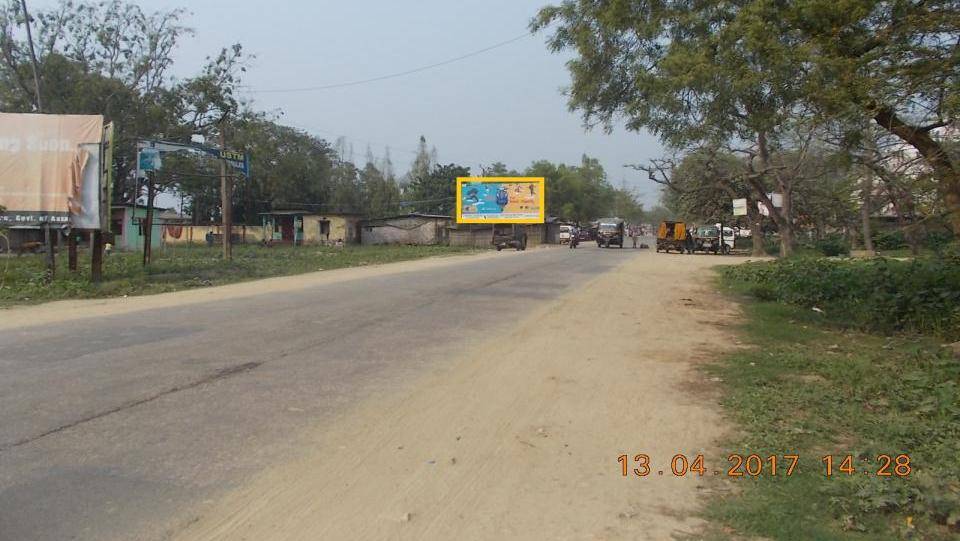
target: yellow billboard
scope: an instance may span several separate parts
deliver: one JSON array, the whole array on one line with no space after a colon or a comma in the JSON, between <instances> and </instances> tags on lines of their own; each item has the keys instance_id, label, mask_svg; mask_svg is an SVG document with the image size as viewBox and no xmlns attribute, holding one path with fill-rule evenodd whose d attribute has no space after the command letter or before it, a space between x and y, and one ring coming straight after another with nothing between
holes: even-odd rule
<instances>
[{"instance_id":1,"label":"yellow billboard","mask_svg":"<svg viewBox=\"0 0 960 541\"><path fill-rule=\"evenodd\" d=\"M545 219L545 179L541 177L459 177L457 181L456 191L457 205L457 223L471 224L490 223L543 223Z\"/></svg>"}]
</instances>

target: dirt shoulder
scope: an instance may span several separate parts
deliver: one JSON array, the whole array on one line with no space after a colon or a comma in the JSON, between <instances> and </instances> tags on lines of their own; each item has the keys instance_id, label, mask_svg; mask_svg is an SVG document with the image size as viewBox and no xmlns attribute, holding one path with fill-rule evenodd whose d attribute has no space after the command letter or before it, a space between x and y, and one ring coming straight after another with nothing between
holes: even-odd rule
<instances>
[{"instance_id":1,"label":"dirt shoulder","mask_svg":"<svg viewBox=\"0 0 960 541\"><path fill-rule=\"evenodd\" d=\"M711 358L732 339L720 324L734 315L728 304L706 287L687 279L719 263L737 260L693 256L644 254L599 277L518 322L510 334L494 338L445 369L428 375L412 391L367 401L330 426L318 427L302 459L275 467L215 504L175 538L185 540L238 539L667 539L679 532L694 532L701 524L694 517L704 483L694 476L675 478L668 469L673 454L709 454L725 429L716 400L701 391L709 385L696 367L699 358ZM649 454L655 468L649 477L622 476L618 455ZM586 334L581 321L594 322Z\"/></svg>"}]
</instances>

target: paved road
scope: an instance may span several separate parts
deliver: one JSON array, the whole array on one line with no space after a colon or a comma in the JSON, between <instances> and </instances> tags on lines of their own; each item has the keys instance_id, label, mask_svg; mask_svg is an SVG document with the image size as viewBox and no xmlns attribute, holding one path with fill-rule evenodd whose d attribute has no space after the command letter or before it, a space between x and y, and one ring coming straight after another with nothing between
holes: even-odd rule
<instances>
[{"instance_id":1,"label":"paved road","mask_svg":"<svg viewBox=\"0 0 960 541\"><path fill-rule=\"evenodd\" d=\"M541 249L427 266L415 272L386 272L359 279L346 279L295 290L38 326L0 329L0 540L123 539L162 539L180 529L218 496L267 466L296 453L301 431L322 422L333 422L344 408L376 393L400 388L419 374L447 363L462 350L509 327L517 317L639 254L633 250L603 250L584 244L579 250ZM16 317L16 312L0 312L0 318Z\"/></svg>"}]
</instances>

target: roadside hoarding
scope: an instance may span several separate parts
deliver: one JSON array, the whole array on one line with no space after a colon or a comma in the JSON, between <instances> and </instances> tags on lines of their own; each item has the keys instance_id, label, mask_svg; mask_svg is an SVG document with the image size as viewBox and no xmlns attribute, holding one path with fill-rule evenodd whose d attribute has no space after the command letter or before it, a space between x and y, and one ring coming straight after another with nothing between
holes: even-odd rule
<instances>
[{"instance_id":1,"label":"roadside hoarding","mask_svg":"<svg viewBox=\"0 0 960 541\"><path fill-rule=\"evenodd\" d=\"M162 154L184 152L184 153L203 154L224 161L228 166L242 173L245 177L250 178L250 159L247 153L203 146L196 144L185 144L162 141L142 140L137 142L138 155L137 159L138 167L137 175L140 179L146 171L156 171L162 169Z\"/></svg>"},{"instance_id":2,"label":"roadside hoarding","mask_svg":"<svg viewBox=\"0 0 960 541\"><path fill-rule=\"evenodd\" d=\"M509 223L524 224L543 223L545 219L545 179L541 177L462 177L457 179L456 191L457 223L471 224L488 223Z\"/></svg>"},{"instance_id":3,"label":"roadside hoarding","mask_svg":"<svg viewBox=\"0 0 960 541\"><path fill-rule=\"evenodd\" d=\"M0 113L0 207L7 209L0 213L0 224L11 227L68 226L96 229L100 227L100 184L101 144L103 136L103 117L98 115L59 115Z\"/></svg>"},{"instance_id":4,"label":"roadside hoarding","mask_svg":"<svg viewBox=\"0 0 960 541\"><path fill-rule=\"evenodd\" d=\"M783 205L783 195L779 193L767 193L767 197L768 197L775 208L781 208ZM770 217L771 211L764 202L758 200L757 204L758 210L763 217Z\"/></svg>"},{"instance_id":5,"label":"roadside hoarding","mask_svg":"<svg viewBox=\"0 0 960 541\"><path fill-rule=\"evenodd\" d=\"M732 199L733 213L734 216L743 216L747 215L747 199L743 198L739 199Z\"/></svg>"}]
</instances>

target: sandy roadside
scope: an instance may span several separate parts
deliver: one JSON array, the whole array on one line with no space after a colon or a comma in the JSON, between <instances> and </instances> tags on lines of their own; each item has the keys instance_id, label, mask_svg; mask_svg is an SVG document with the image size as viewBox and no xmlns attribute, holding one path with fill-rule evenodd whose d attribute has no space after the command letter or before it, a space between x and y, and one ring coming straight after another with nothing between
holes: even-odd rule
<instances>
[{"instance_id":1,"label":"sandy roadside","mask_svg":"<svg viewBox=\"0 0 960 541\"><path fill-rule=\"evenodd\" d=\"M0 310L0 330L61 322L92 317L102 317L144 310L180 306L287 291L293 291L312 286L397 273L412 272L428 268L434 268L462 263L465 259L480 259L493 257L516 256L518 252L491 252L477 254L442 256L385 264L346 268L295 275L255 280L224 285L143 296L57 301L37 305L17 306Z\"/></svg>"},{"instance_id":2,"label":"sandy roadside","mask_svg":"<svg viewBox=\"0 0 960 541\"><path fill-rule=\"evenodd\" d=\"M519 321L510 334L496 337L440 371L425 376L414 391L364 402L331 426L317 427L303 458L271 469L206 510L174 538L183 540L244 539L667 539L679 532L693 532L701 523L694 517L704 482L694 476L675 478L670 472L670 460L676 453L701 454L718 464L719 453L712 447L725 430L717 403L705 390L708 386L694 366L732 344L732 337L717 324L734 316L732 307L690 278L727 259L646 253L595 279ZM649 454L655 467L648 477L622 477L618 455Z\"/></svg>"}]
</instances>

